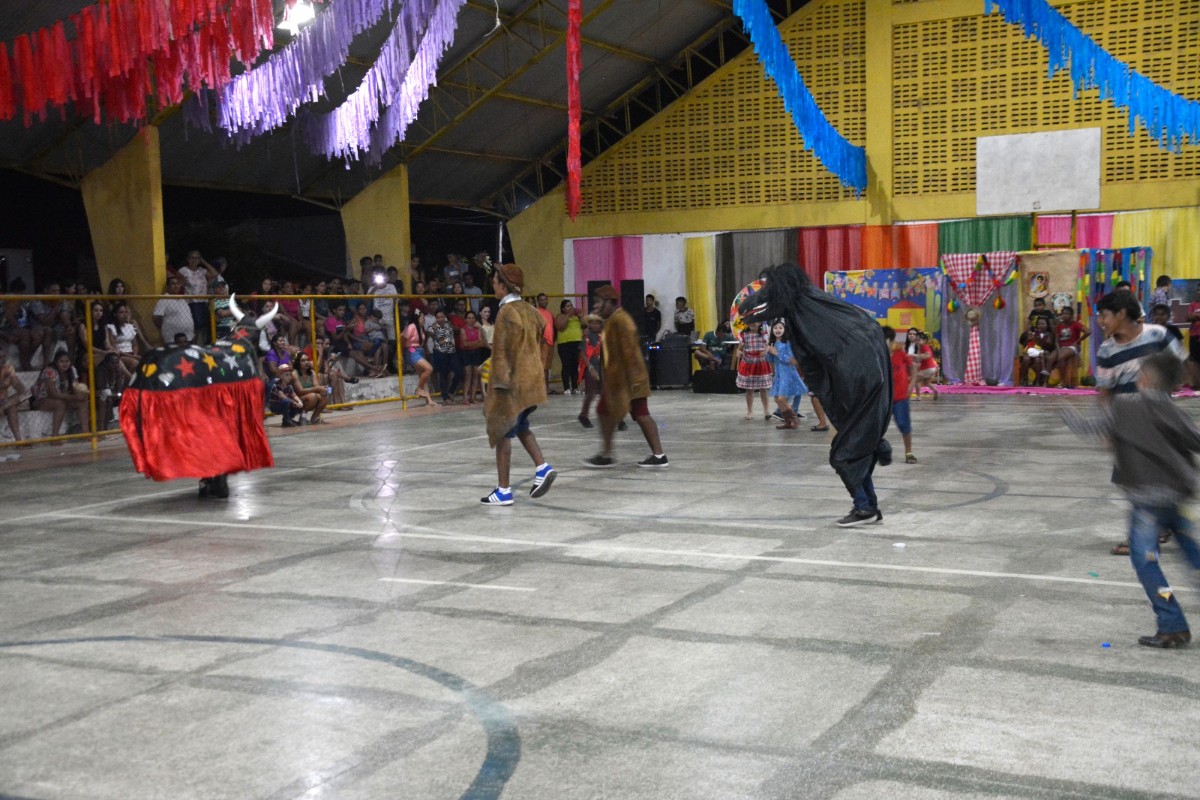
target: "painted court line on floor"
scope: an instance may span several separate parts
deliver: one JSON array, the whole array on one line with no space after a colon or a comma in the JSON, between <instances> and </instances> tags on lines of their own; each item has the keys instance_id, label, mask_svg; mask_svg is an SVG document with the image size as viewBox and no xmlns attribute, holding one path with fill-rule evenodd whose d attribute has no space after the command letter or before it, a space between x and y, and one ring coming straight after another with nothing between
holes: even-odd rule
<instances>
[{"instance_id":1,"label":"painted court line on floor","mask_svg":"<svg viewBox=\"0 0 1200 800\"><path fill-rule=\"evenodd\" d=\"M557 542L450 533L420 526L404 525L404 530L366 531L335 531L325 528L265 524L173 519L164 517L152 518L56 513L52 518L93 520L126 523L199 526L289 532L332 533L373 536L388 534L414 539L511 545L535 548L586 551L598 554L613 553L636 555L653 555L739 561L751 561L876 571L883 571L1016 580L1043 583L1060 583L1142 589L1140 583L1077 577L916 566L799 558L788 556L749 555L690 550L626 546L605 542ZM1175 592L1193 591L1187 587L1178 587Z\"/></svg>"},{"instance_id":2,"label":"painted court line on floor","mask_svg":"<svg viewBox=\"0 0 1200 800\"><path fill-rule=\"evenodd\" d=\"M463 587L467 588L523 592L537 592L537 588L487 584L482 584L447 581L442 581L398 578L380 578L379 581L388 582L437 586Z\"/></svg>"},{"instance_id":3,"label":"painted court line on floor","mask_svg":"<svg viewBox=\"0 0 1200 800\"><path fill-rule=\"evenodd\" d=\"M117 504L138 502L177 495L193 490L185 489L180 481L175 488L158 492L118 498L73 507L64 511L74 512ZM276 476L319 469L360 460L377 458L385 461L384 454L377 452L299 466L277 468L271 474ZM386 455L400 455L429 448L453 445L487 438L483 434L447 441L413 446L389 451ZM35 512L34 513L12 518L0 519L0 525L10 525L31 520L57 516L59 512Z\"/></svg>"}]
</instances>

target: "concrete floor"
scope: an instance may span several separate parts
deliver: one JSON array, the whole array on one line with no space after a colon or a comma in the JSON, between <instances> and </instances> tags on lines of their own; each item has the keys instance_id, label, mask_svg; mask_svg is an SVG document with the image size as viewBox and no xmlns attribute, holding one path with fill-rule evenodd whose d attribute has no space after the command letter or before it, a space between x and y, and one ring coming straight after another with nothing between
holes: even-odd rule
<instances>
[{"instance_id":1,"label":"concrete floor","mask_svg":"<svg viewBox=\"0 0 1200 800\"><path fill-rule=\"evenodd\" d=\"M885 523L846 531L831 524L850 504L827 462L827 435L742 421L742 398L673 391L651 399L672 466L661 473L633 467L647 451L635 426L619 437L619 469L595 473L580 466L599 438L577 424L578 397L555 397L534 415L535 431L561 476L547 497L529 500L531 467L519 456L516 506L489 510L477 502L494 484L494 465L477 409L356 411L331 415L331 426L271 432L278 468L233 478L228 501L197 501L193 483L153 484L134 474L120 442L23 451L21 461L0 464L0 796L25 798L653 798L1144 798L1199 797L1200 648L1160 653L1135 644L1155 623L1127 560L1107 555L1125 526L1125 505L1109 483L1109 457L1062 430L1053 398L955 396L915 408L917 466L897 464L876 473ZM1171 547L1164 564L1192 617L1200 620L1200 594Z\"/></svg>"}]
</instances>

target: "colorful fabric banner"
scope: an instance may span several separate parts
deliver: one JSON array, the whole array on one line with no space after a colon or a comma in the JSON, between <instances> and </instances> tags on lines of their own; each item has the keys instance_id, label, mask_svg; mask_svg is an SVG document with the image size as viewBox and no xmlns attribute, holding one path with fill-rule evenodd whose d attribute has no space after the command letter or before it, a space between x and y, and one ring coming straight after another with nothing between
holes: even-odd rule
<instances>
[{"instance_id":1,"label":"colorful fabric banner","mask_svg":"<svg viewBox=\"0 0 1200 800\"><path fill-rule=\"evenodd\" d=\"M940 309L943 298L943 275L938 267L926 268L826 272L823 279L825 291L867 311L874 317L899 331L915 327L936 334L940 328Z\"/></svg>"}]
</instances>

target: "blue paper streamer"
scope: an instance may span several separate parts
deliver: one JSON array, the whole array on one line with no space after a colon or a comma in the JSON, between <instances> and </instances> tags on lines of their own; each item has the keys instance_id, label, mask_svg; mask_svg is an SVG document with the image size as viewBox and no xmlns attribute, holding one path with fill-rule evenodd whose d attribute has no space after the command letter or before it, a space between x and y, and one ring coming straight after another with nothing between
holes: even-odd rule
<instances>
[{"instance_id":1,"label":"blue paper streamer","mask_svg":"<svg viewBox=\"0 0 1200 800\"><path fill-rule=\"evenodd\" d=\"M846 186L852 188L858 196L867 186L865 149L849 143L828 121L801 77L776 27L764 0L733 0L733 11L741 19L765 72L776 84L780 95L802 138L805 149L812 150L816 158Z\"/></svg>"},{"instance_id":2,"label":"blue paper streamer","mask_svg":"<svg viewBox=\"0 0 1200 800\"><path fill-rule=\"evenodd\" d=\"M1157 84L1114 57L1083 33L1044 0L984 0L986 16L997 5L1007 21L1022 27L1027 37L1036 38L1049 53L1049 78L1064 69L1069 70L1076 97L1081 89L1097 88L1101 98L1129 111L1129 132L1132 136L1138 123L1163 147L1178 153L1185 141L1200 145L1200 102L1189 100Z\"/></svg>"}]
</instances>

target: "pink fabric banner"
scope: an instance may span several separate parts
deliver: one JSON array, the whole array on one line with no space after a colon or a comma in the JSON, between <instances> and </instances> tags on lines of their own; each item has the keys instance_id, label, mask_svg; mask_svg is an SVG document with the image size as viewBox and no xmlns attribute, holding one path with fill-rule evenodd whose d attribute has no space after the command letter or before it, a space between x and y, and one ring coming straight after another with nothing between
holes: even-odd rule
<instances>
[{"instance_id":1,"label":"pink fabric banner","mask_svg":"<svg viewBox=\"0 0 1200 800\"><path fill-rule=\"evenodd\" d=\"M575 240L573 244L574 256L575 293L586 296L589 281L607 281L619 289L622 280L635 280L643 278L642 237L612 237L608 238Z\"/></svg>"},{"instance_id":2,"label":"pink fabric banner","mask_svg":"<svg viewBox=\"0 0 1200 800\"><path fill-rule=\"evenodd\" d=\"M1112 245L1112 235L1114 215L1110 214L1095 214L1077 216L1075 249L1093 248L1098 249L1110 249ZM1068 214L1037 217L1037 239L1039 246L1058 245L1070 247L1071 218Z\"/></svg>"}]
</instances>

